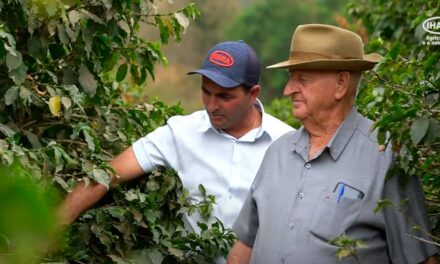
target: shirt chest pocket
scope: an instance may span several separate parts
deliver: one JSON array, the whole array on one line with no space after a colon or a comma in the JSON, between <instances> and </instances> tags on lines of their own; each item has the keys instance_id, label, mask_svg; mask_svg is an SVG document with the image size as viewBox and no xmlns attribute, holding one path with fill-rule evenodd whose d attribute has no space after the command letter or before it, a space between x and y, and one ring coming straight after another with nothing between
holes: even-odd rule
<instances>
[{"instance_id":1,"label":"shirt chest pocket","mask_svg":"<svg viewBox=\"0 0 440 264\"><path fill-rule=\"evenodd\" d=\"M330 192L324 189L321 193L320 198L309 226L310 235L314 236L321 240L329 241L341 235L354 224L360 213L362 205L362 199L342 197L338 200L338 193Z\"/></svg>"}]
</instances>

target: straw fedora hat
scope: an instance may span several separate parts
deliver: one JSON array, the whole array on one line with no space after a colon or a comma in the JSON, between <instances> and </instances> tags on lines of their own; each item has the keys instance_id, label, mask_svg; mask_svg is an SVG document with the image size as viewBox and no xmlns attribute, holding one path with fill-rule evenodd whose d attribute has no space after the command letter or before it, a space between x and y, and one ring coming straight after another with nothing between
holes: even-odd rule
<instances>
[{"instance_id":1,"label":"straw fedora hat","mask_svg":"<svg viewBox=\"0 0 440 264\"><path fill-rule=\"evenodd\" d=\"M368 54L364 55L362 38L360 36L352 32L335 26L319 24L308 24L298 26L293 34L290 51L289 60L266 67L269 68L282 68L312 70L352 70L357 71L368 70L381 60L382 56L376 53Z\"/></svg>"}]
</instances>

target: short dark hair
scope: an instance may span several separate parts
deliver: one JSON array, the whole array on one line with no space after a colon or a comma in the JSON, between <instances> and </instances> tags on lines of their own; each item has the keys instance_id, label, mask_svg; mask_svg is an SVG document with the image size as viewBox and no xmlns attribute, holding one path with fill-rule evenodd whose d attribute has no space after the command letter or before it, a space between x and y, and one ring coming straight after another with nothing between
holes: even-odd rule
<instances>
[{"instance_id":1,"label":"short dark hair","mask_svg":"<svg viewBox=\"0 0 440 264\"><path fill-rule=\"evenodd\" d=\"M248 92L252 89L251 88L255 86L255 85L244 84L244 83L239 86L243 87L246 92Z\"/></svg>"}]
</instances>

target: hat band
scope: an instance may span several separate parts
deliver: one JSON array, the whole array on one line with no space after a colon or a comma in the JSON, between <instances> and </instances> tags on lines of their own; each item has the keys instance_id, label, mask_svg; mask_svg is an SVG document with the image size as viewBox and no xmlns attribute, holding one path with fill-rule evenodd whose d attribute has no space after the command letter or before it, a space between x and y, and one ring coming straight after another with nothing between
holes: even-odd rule
<instances>
[{"instance_id":1,"label":"hat band","mask_svg":"<svg viewBox=\"0 0 440 264\"><path fill-rule=\"evenodd\" d=\"M290 59L293 60L291 59L306 61L310 60L310 61L314 60L325 59L360 59L362 58L356 57L343 57L339 55L335 55L333 54L327 55L319 53L305 52L295 51L291 51L290 54Z\"/></svg>"}]
</instances>

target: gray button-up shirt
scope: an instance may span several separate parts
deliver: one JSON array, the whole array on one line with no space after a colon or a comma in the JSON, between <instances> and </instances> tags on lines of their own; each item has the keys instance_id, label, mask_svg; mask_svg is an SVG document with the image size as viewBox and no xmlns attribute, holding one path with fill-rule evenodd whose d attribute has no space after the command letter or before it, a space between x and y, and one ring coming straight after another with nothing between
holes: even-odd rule
<instances>
[{"instance_id":1,"label":"gray button-up shirt","mask_svg":"<svg viewBox=\"0 0 440 264\"><path fill-rule=\"evenodd\" d=\"M328 242L344 233L352 239L363 240L367 247L358 249L358 257L361 263L418 263L436 252L436 248L409 237L408 233L423 237L420 233L411 229L414 223L407 220L407 216L423 228L428 229L423 194L419 180L413 176L406 188L400 185L397 176L386 182L385 177L393 158L390 148L380 152L375 133L371 133L371 121L361 116L354 108L322 152L313 159L308 160L309 144L310 140L307 131L302 128L296 132L290 132L274 142L268 150L238 218L234 225L234 230L240 240L253 248L251 262L264 264L283 263L357 263L352 256L338 262L335 255L337 247ZM392 206L375 213L374 209L379 199L390 199L397 205L404 198L410 199L405 208L405 215Z\"/></svg>"}]
</instances>

